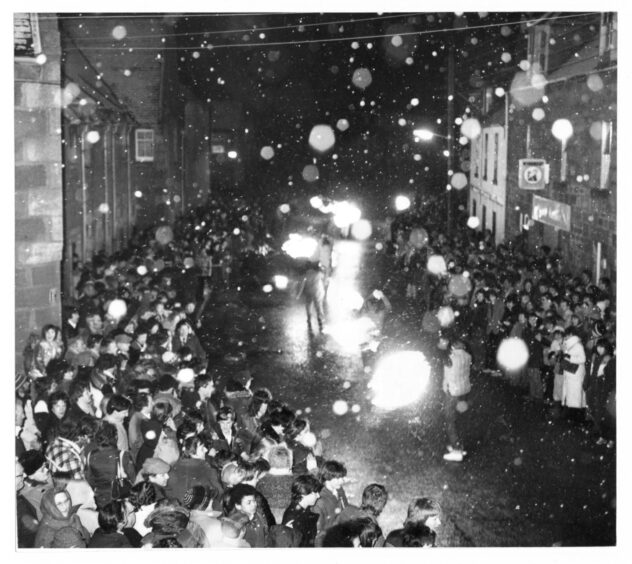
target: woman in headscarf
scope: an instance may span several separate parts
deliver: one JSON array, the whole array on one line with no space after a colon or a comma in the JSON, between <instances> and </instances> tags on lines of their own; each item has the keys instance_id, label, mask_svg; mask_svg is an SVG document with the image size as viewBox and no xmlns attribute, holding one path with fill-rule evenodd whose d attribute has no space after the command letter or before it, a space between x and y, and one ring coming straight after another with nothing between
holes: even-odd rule
<instances>
[{"instance_id":1,"label":"woman in headscarf","mask_svg":"<svg viewBox=\"0 0 632 564\"><path fill-rule=\"evenodd\" d=\"M70 495L64 486L56 486L47 491L43 496L41 504L42 519L36 534L34 545L35 548L52 548L56 533L61 529L69 527L76 531L82 537L86 544L90 541L90 535L81 523L76 513L78 506L73 507Z\"/></svg>"}]
</instances>

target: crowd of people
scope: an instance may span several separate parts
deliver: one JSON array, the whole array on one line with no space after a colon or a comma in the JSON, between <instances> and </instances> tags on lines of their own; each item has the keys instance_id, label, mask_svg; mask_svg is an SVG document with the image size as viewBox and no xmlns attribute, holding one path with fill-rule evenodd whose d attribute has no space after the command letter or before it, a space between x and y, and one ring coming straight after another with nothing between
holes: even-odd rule
<instances>
[{"instance_id":1,"label":"crowd of people","mask_svg":"<svg viewBox=\"0 0 632 564\"><path fill-rule=\"evenodd\" d=\"M416 317L433 357L442 368L445 413L449 444L446 460L461 461L466 453L456 427L456 403L466 399L471 388L470 374L504 378L523 393L525 400L567 418L595 440L596 444L613 449L615 438L616 345L616 318L614 289L610 279L604 276L596 280L589 269L573 272L558 251L543 245L530 250L523 237L496 246L491 233L462 228L449 238L443 226L421 228L413 224L393 224L390 246L397 268L388 285L389 292L405 300L404 310ZM515 364L522 351L516 343L523 344L524 362ZM508 351L510 358L503 357L503 350Z\"/></svg>"},{"instance_id":2,"label":"crowd of people","mask_svg":"<svg viewBox=\"0 0 632 564\"><path fill-rule=\"evenodd\" d=\"M22 548L329 547L434 546L442 510L433 499L413 497L402 528L385 534L377 521L389 497L385 486L374 483L365 486L360 506L349 505L344 488L347 473L344 463L327 458L307 419L253 381L253 371L241 344L264 327L265 320L248 311L235 290L258 282L256 265L275 244L266 230L261 209L241 200L215 200L183 217L173 226L156 226L137 232L126 249L111 256L100 253L88 264L76 264L74 296L66 296L62 326L46 325L24 345L24 370L16 373L16 483L17 547Z\"/></svg>"}]
</instances>

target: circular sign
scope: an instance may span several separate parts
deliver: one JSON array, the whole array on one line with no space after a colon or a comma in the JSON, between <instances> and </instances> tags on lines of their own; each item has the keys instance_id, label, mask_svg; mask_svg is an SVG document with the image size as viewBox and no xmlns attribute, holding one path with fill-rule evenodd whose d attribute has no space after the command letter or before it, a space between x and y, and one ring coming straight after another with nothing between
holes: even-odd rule
<instances>
[{"instance_id":1,"label":"circular sign","mask_svg":"<svg viewBox=\"0 0 632 564\"><path fill-rule=\"evenodd\" d=\"M533 184L537 184L541 182L543 178L542 168L538 166L529 166L524 169L523 176L524 180L528 183Z\"/></svg>"}]
</instances>

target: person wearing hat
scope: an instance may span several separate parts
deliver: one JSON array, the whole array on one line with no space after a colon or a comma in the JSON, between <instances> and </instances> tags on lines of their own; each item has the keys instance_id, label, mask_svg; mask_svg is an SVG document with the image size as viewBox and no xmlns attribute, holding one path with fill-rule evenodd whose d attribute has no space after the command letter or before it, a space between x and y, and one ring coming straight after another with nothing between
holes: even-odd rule
<instances>
[{"instance_id":1,"label":"person wearing hat","mask_svg":"<svg viewBox=\"0 0 632 564\"><path fill-rule=\"evenodd\" d=\"M51 476L45 456L40 450L26 450L18 459L23 469L24 481L24 485L20 493L35 509L37 519L42 520L41 506L41 502L45 492L53 486L53 482Z\"/></svg>"},{"instance_id":2,"label":"person wearing hat","mask_svg":"<svg viewBox=\"0 0 632 564\"><path fill-rule=\"evenodd\" d=\"M222 515L220 511L213 511L210 507L210 503L217 493L211 488L199 484L191 487L186 491L183 497L182 503L185 508L189 510L190 516L190 520L198 525L204 532L206 538L205 547L216 547L221 543L222 539L221 523L218 517Z\"/></svg>"},{"instance_id":3,"label":"person wearing hat","mask_svg":"<svg viewBox=\"0 0 632 564\"><path fill-rule=\"evenodd\" d=\"M42 499L41 506L42 517L35 537L34 548L54 548L55 536L61 529L68 527L74 530L83 541L85 547L91 536L81 523L77 514L78 506L73 506L70 495L64 486L56 486L46 491ZM65 542L67 537L62 533ZM60 543L61 539L56 542Z\"/></svg>"},{"instance_id":4,"label":"person wearing hat","mask_svg":"<svg viewBox=\"0 0 632 564\"><path fill-rule=\"evenodd\" d=\"M166 487L169 481L169 473L172 467L162 459L152 457L144 460L141 469L136 478L137 482L144 481L151 485L155 493L155 499L158 501L167 497L166 491Z\"/></svg>"},{"instance_id":5,"label":"person wearing hat","mask_svg":"<svg viewBox=\"0 0 632 564\"><path fill-rule=\"evenodd\" d=\"M200 548L206 545L206 535L197 523L190 520L190 514L187 509L171 500L165 499L158 502L154 510L145 520L145 526L152 529L142 540L143 546L154 546L158 543L167 540L175 540L182 548Z\"/></svg>"}]
</instances>

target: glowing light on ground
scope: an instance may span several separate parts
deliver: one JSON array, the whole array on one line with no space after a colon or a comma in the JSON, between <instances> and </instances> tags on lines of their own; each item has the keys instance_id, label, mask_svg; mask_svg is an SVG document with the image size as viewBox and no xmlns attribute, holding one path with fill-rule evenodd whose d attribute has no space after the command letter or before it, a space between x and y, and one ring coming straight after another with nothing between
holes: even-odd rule
<instances>
[{"instance_id":1,"label":"glowing light on ground","mask_svg":"<svg viewBox=\"0 0 632 564\"><path fill-rule=\"evenodd\" d=\"M137 273L141 276L143 276L147 274L148 270L146 266L142 265L141 265L137 267Z\"/></svg>"},{"instance_id":2,"label":"glowing light on ground","mask_svg":"<svg viewBox=\"0 0 632 564\"><path fill-rule=\"evenodd\" d=\"M289 204L281 204L279 207L279 211L284 214L286 214L290 212L290 208Z\"/></svg>"},{"instance_id":3,"label":"glowing light on ground","mask_svg":"<svg viewBox=\"0 0 632 564\"><path fill-rule=\"evenodd\" d=\"M430 366L423 354L418 351L397 351L382 357L377 364L369 386L373 392L372 403L377 407L384 409L396 409L413 403L422 397L427 389L430 377Z\"/></svg>"},{"instance_id":4,"label":"glowing light on ground","mask_svg":"<svg viewBox=\"0 0 632 564\"><path fill-rule=\"evenodd\" d=\"M308 142L311 147L320 152L326 152L334 146L335 142L335 135L333 129L328 125L324 125L320 124L313 127L310 133Z\"/></svg>"},{"instance_id":5,"label":"glowing light on ground","mask_svg":"<svg viewBox=\"0 0 632 564\"><path fill-rule=\"evenodd\" d=\"M109 305L107 311L108 315L117 320L122 319L126 315L127 311L127 305L125 301L120 299L114 299Z\"/></svg>"},{"instance_id":6,"label":"glowing light on ground","mask_svg":"<svg viewBox=\"0 0 632 564\"><path fill-rule=\"evenodd\" d=\"M565 141L569 139L573 134L573 127L570 121L566 119L557 119L553 124L551 129L552 133L557 139L561 141Z\"/></svg>"},{"instance_id":7,"label":"glowing light on ground","mask_svg":"<svg viewBox=\"0 0 632 564\"><path fill-rule=\"evenodd\" d=\"M516 371L521 369L526 366L529 355L528 347L523 340L515 337L511 337L503 340L499 346L497 352L497 363L503 368L508 371Z\"/></svg>"},{"instance_id":8,"label":"glowing light on ground","mask_svg":"<svg viewBox=\"0 0 632 564\"><path fill-rule=\"evenodd\" d=\"M271 284L267 284L263 286L262 291L265 293L270 293L273 291L273 287Z\"/></svg>"},{"instance_id":9,"label":"glowing light on ground","mask_svg":"<svg viewBox=\"0 0 632 564\"><path fill-rule=\"evenodd\" d=\"M534 108L532 112L532 118L536 121L541 121L545 116L545 111L541 108L537 107L539 108Z\"/></svg>"},{"instance_id":10,"label":"glowing light on ground","mask_svg":"<svg viewBox=\"0 0 632 564\"><path fill-rule=\"evenodd\" d=\"M286 276L282 275L276 275L273 277L273 281L276 288L280 290L284 290L288 288L289 280Z\"/></svg>"},{"instance_id":11,"label":"glowing light on ground","mask_svg":"<svg viewBox=\"0 0 632 564\"><path fill-rule=\"evenodd\" d=\"M173 240L173 232L170 226L162 226L157 229L155 235L155 240L161 244L166 245Z\"/></svg>"},{"instance_id":12,"label":"glowing light on ground","mask_svg":"<svg viewBox=\"0 0 632 564\"><path fill-rule=\"evenodd\" d=\"M402 195L400 195L395 198L395 207L397 211L404 211L410 208L411 204L411 203L410 199L406 196Z\"/></svg>"},{"instance_id":13,"label":"glowing light on ground","mask_svg":"<svg viewBox=\"0 0 632 564\"><path fill-rule=\"evenodd\" d=\"M119 25L118 25L113 28L112 33L113 38L120 41L126 37L127 33L125 26Z\"/></svg>"},{"instance_id":14,"label":"glowing light on ground","mask_svg":"<svg viewBox=\"0 0 632 564\"><path fill-rule=\"evenodd\" d=\"M364 219L360 219L351 226L351 235L357 240L363 241L367 239L371 236L372 232L372 228L371 224L368 220Z\"/></svg>"},{"instance_id":15,"label":"glowing light on ground","mask_svg":"<svg viewBox=\"0 0 632 564\"><path fill-rule=\"evenodd\" d=\"M282 250L290 256L294 258L312 258L315 254L317 250L318 244L316 240L310 237L304 237L299 234L290 234L288 239L282 246Z\"/></svg>"},{"instance_id":16,"label":"glowing light on ground","mask_svg":"<svg viewBox=\"0 0 632 564\"><path fill-rule=\"evenodd\" d=\"M106 214L110 211L109 205L106 203L101 203L98 207L98 209L99 213Z\"/></svg>"}]
</instances>

